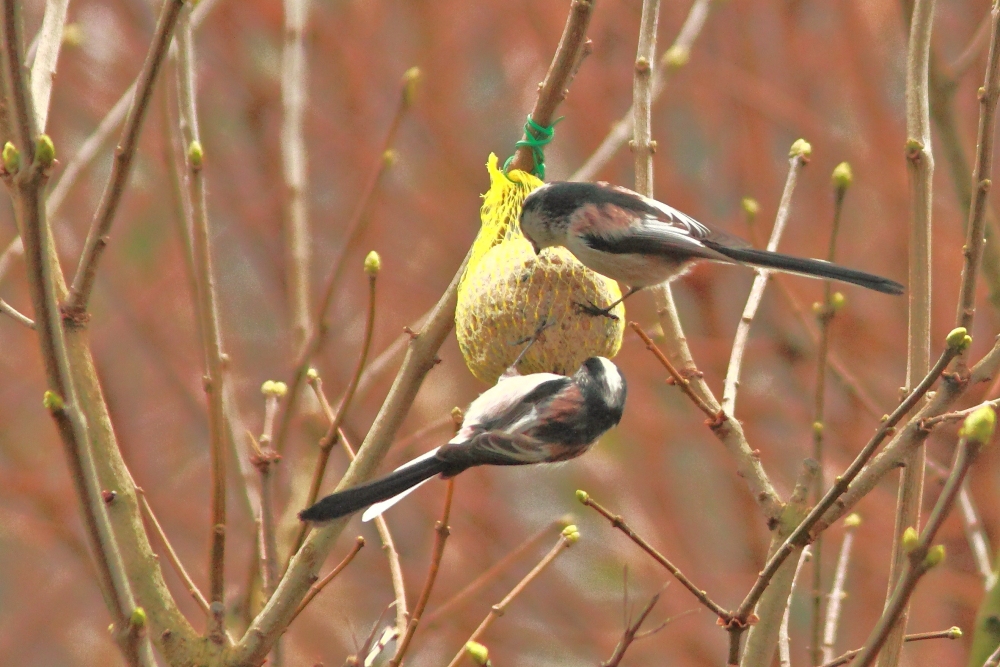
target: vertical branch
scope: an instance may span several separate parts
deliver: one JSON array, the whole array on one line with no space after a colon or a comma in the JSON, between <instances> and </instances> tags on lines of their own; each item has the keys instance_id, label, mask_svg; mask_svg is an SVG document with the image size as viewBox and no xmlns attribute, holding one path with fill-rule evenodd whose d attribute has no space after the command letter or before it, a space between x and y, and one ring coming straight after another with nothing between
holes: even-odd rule
<instances>
[{"instance_id":1,"label":"vertical branch","mask_svg":"<svg viewBox=\"0 0 1000 667\"><path fill-rule=\"evenodd\" d=\"M930 366L931 265L932 182L934 165L931 145L928 79L931 35L935 0L915 0L910 24L906 74L906 111L907 131L906 154L910 187L911 208L908 281L909 315L906 387L909 391L918 379L925 375ZM895 589L904 558L901 540L905 528L919 525L924 480L925 448L919 447L907 456L900 480L897 503L888 597ZM893 630L880 661L880 667L895 667L898 663L906 628L907 611L903 609L901 622Z\"/></svg>"},{"instance_id":2,"label":"vertical branch","mask_svg":"<svg viewBox=\"0 0 1000 667\"><path fill-rule=\"evenodd\" d=\"M982 259L986 222L987 195L991 184L997 102L1000 97L1000 8L995 2L991 11L991 37L984 83L978 92L980 108L975 165L972 177L973 200L969 212L965 250L966 259L963 270L956 324L970 331L975 311L975 285Z\"/></svg>"},{"instance_id":3,"label":"vertical branch","mask_svg":"<svg viewBox=\"0 0 1000 667\"><path fill-rule=\"evenodd\" d=\"M749 296L736 332L724 384L722 408L729 415L735 415L735 404L744 352L749 338L750 327L761 302L771 272L766 269L756 269L756 273ZM766 249L775 252L790 214L792 196L797 182L797 177L802 167L808 163L812 147L802 138L792 144L789 155L789 170L773 228Z\"/></svg>"},{"instance_id":4,"label":"vertical branch","mask_svg":"<svg viewBox=\"0 0 1000 667\"><path fill-rule=\"evenodd\" d=\"M307 63L304 36L311 0L285 0L285 38L282 59L281 89L283 116L281 143L287 202L286 230L287 246L287 272L293 336L293 349L300 353L312 328L309 302L310 248L311 244L307 205L307 160L303 125L307 95Z\"/></svg>"},{"instance_id":5,"label":"vertical branch","mask_svg":"<svg viewBox=\"0 0 1000 667\"><path fill-rule=\"evenodd\" d=\"M224 597L224 566L226 518L226 455L227 449L223 395L225 356L223 352L212 261L204 175L202 171L204 156L200 140L196 104L196 93L193 37L189 9L183 15L178 36L178 99L180 108L181 132L187 151L185 180L186 208L192 231L192 245L197 291L196 310L201 334L205 367L204 388L207 394L212 486L211 499L210 602L222 604ZM214 635L221 635L224 629L217 622L210 632Z\"/></svg>"},{"instance_id":6,"label":"vertical branch","mask_svg":"<svg viewBox=\"0 0 1000 667\"><path fill-rule=\"evenodd\" d=\"M824 492L823 453L825 386L829 347L830 326L836 311L831 281L827 280L824 286L824 301L817 310L817 315L820 331L817 359L817 373L813 428L813 457L817 462L820 471L813 490L813 504L818 503ZM813 547L812 611L810 651L813 665L819 665L821 660L820 638L823 588L822 575L822 552L823 538L822 534L816 537ZM834 214L827 257L827 261L834 263L837 237L839 230L844 198L852 177L850 166L845 162L837 166L833 174L834 192Z\"/></svg>"},{"instance_id":7,"label":"vertical branch","mask_svg":"<svg viewBox=\"0 0 1000 667\"><path fill-rule=\"evenodd\" d=\"M37 43L37 47L31 69L31 94L34 107L35 125L39 132L45 132L52 85L63 37L63 30L70 0L47 0Z\"/></svg>"},{"instance_id":8,"label":"vertical branch","mask_svg":"<svg viewBox=\"0 0 1000 667\"><path fill-rule=\"evenodd\" d=\"M657 148L651 137L651 127L652 81L657 39L657 32L660 4L660 0L643 0L633 86L633 116L634 128L632 146L635 164L635 187L637 192L650 197L654 195L654 175L653 154Z\"/></svg>"},{"instance_id":9,"label":"vertical branch","mask_svg":"<svg viewBox=\"0 0 1000 667\"><path fill-rule=\"evenodd\" d=\"M834 659L834 649L839 621L842 601L846 597L845 586L847 570L854 537L854 532L861 520L857 514L853 514L844 519L845 533L835 570L834 580L829 598L823 634L821 660L824 665Z\"/></svg>"},{"instance_id":10,"label":"vertical branch","mask_svg":"<svg viewBox=\"0 0 1000 667\"><path fill-rule=\"evenodd\" d=\"M651 96L651 101L655 101L666 88L670 74L686 64L689 60L691 49L702 29L708 16L712 0L694 0L688 15L677 37L671 47L661 56L653 74ZM636 120L634 104L613 126L611 130L591 156L566 180L575 181L589 181L594 179L598 173L633 136ZM652 63L651 57L648 62Z\"/></svg>"},{"instance_id":11,"label":"vertical branch","mask_svg":"<svg viewBox=\"0 0 1000 667\"><path fill-rule=\"evenodd\" d=\"M790 590L779 630L778 653L779 651L779 663L780 667L791 667L790 648L790 638L788 628L791 607L793 602L794 594L799 575L804 564L810 557L810 547L805 547L801 553L793 576Z\"/></svg>"},{"instance_id":12,"label":"vertical branch","mask_svg":"<svg viewBox=\"0 0 1000 667\"><path fill-rule=\"evenodd\" d=\"M58 304L57 281L62 280L53 240L45 215L43 200L44 189L55 158L55 147L46 135L37 136L32 99L25 76L19 7L15 0L3 0L0 21L0 58L5 86L3 104L12 115L12 143L7 143L3 151L4 178L11 191L15 217L23 243L30 291L48 384L43 403L52 416L65 448L102 586L114 620L113 634L129 665L155 666L149 641L144 639L146 613L136 606L127 572L108 517L94 462L90 431L80 403L73 376Z\"/></svg>"}]
</instances>

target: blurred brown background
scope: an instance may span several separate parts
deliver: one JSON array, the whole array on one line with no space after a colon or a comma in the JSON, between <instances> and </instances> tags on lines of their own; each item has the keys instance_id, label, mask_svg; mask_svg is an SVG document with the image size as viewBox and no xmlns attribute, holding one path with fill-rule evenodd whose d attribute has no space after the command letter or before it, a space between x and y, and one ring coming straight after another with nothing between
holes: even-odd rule
<instances>
[{"instance_id":1,"label":"blurred brown background","mask_svg":"<svg viewBox=\"0 0 1000 667\"><path fill-rule=\"evenodd\" d=\"M437 300L476 234L488 153L510 154L563 27L566 0L386 1L314 1L308 27L309 97L307 122L314 299L379 154L405 69L417 64L424 73L417 102L399 129L397 161L376 196L368 229L348 251L345 276L334 300L326 351L315 362L332 397L339 395L357 359L366 293L361 259L373 248L382 256L374 353L382 351ZM838 253L841 262L905 281L907 202L903 109L905 22L895 0L732 0L716 3L686 65L674 75L654 111L657 196L700 219L746 237L741 197L759 200L758 233L769 232L786 172L788 146L800 136L813 143L813 159L800 178L783 251L825 257L832 213L831 170L844 159L854 167L855 183L847 195ZM473 469L458 479L444 566L428 612L547 523L572 511L583 537L516 601L485 637L495 664L596 664L609 656L622 631L622 567L629 566L632 601L645 602L670 576L573 497L579 487L621 513L724 607L738 604L763 564L769 534L732 461L631 331L618 359L631 391L624 421L587 456L555 469ZM160 101L155 101L93 299L92 344L125 458L198 584L207 583L209 479L201 363L168 176ZM293 360L284 256L280 76L283 13L280 2L220 0L198 33L199 100L223 333L241 413L251 431L261 432L261 381L288 378ZM59 440L40 403L44 382L35 336L7 318L0 323L0 664L29 666L118 664ZM780 491L787 493L810 447L816 349L779 292L771 287L753 328L736 413ZM83 41L64 47L53 94L50 132L64 164L131 82L149 43L156 9L141 0L79 0L69 10ZM548 179L565 178L583 162L629 105L641 0L599 0L590 32L594 47L574 83L548 156ZM296 622L286 639L286 665L341 664L392 598L387 565L372 525L353 521L331 558L331 566L361 533L370 545ZM906 301L843 286L849 306L834 321L832 347L888 413L894 405L905 373ZM753 274L737 268L703 266L675 285L679 308L698 366L720 392L731 341ZM838 649L860 647L881 609L885 590L895 492L894 478L864 500ZM942 531L949 561L923 581L914 599L911 632L971 626L983 588L956 515ZM963 213L935 134L934 341L952 328L961 262ZM442 664L557 537L554 533L467 605L417 634L409 659L412 665ZM725 659L726 637L705 611L686 616L631 648L625 664L718 665ZM411 604L424 579L444 486L434 482L386 516L401 551ZM484 389L465 368L452 336L413 406L401 438L463 406ZM831 378L827 398L828 479L843 470L877 423ZM110 165L110 145L71 193L55 224L65 269L71 272ZM989 9L983 1L939 2L933 39L942 71L964 51ZM254 521L231 491L227 599L239 603L253 555ZM972 155L985 50L958 81L955 104L962 148ZM282 508L297 465L312 460L322 420L308 416L298 420L278 478ZM1000 526L995 447L975 468L971 485L990 535ZM396 361L358 399L347 420L347 432L360 442L391 382ZM926 642L905 649L912 665L964 665L967 638ZM981 289L973 355L986 351L1000 320ZM23 264L16 260L0 285L0 297L28 310ZM661 7L660 49L670 45L690 8L686 1ZM792 614L793 658L805 665L808 611L802 595ZM698 606L674 583L651 616L653 622ZM632 164L627 148L598 175L605 180L631 186ZM387 469L441 441L442 429L389 455ZM785 282L807 307L822 294L822 284L792 277ZM928 450L937 461L949 461L956 429L936 432ZM654 327L652 298L642 294L629 302L629 318ZM164 562L165 575L182 607L200 629L200 613ZM8 206L2 206L0 240L5 247L16 233ZM324 489L332 488L347 463L336 449ZM27 36L38 28L43 3L26 4ZM830 568L843 530L835 525L825 543Z\"/></svg>"}]
</instances>

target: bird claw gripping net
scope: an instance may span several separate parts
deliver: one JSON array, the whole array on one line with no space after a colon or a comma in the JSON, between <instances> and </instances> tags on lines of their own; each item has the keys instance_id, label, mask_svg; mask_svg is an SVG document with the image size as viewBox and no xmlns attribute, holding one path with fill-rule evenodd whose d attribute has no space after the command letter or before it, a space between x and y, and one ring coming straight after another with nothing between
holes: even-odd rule
<instances>
[{"instance_id":1,"label":"bird claw gripping net","mask_svg":"<svg viewBox=\"0 0 1000 667\"><path fill-rule=\"evenodd\" d=\"M459 286L456 316L456 335L468 368L480 380L493 385L543 325L548 325L518 364L519 373L549 372L570 375L590 356L614 357L620 348L624 330L624 307L620 304L610 312L618 319L584 313L579 306L594 305L602 308L622 297L617 283L586 268L565 248L557 247L545 249L537 256L520 230L519 217L523 199L543 182L534 176L518 169L506 173L498 167L497 157L491 154L487 166L492 181L481 210L482 227L474 243L468 265Z\"/></svg>"}]
</instances>

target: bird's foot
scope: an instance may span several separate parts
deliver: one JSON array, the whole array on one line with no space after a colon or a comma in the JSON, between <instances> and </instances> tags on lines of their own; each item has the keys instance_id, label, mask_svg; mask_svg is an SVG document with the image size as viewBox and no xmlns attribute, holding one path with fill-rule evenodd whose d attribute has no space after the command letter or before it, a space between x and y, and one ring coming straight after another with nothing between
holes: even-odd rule
<instances>
[{"instance_id":1,"label":"bird's foot","mask_svg":"<svg viewBox=\"0 0 1000 667\"><path fill-rule=\"evenodd\" d=\"M611 312L617 303L607 308L601 308L589 302L585 303L573 302L578 311L593 317L602 316L617 321L619 318Z\"/></svg>"}]
</instances>

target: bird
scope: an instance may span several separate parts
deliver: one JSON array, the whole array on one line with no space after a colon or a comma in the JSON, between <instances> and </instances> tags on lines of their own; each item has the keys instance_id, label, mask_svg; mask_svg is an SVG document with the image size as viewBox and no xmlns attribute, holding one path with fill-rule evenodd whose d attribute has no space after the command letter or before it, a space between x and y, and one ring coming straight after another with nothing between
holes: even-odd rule
<instances>
[{"instance_id":1,"label":"bird","mask_svg":"<svg viewBox=\"0 0 1000 667\"><path fill-rule=\"evenodd\" d=\"M362 519L368 522L437 474L449 479L469 468L482 465L525 465L565 461L581 455L604 433L619 423L623 413L627 391L626 379L614 363L603 357L589 357L571 377L546 372L504 377L470 404L457 434L449 442L414 459L382 478L328 495L298 514L302 521L323 522L349 515L367 507Z\"/></svg>"},{"instance_id":2,"label":"bird","mask_svg":"<svg viewBox=\"0 0 1000 667\"><path fill-rule=\"evenodd\" d=\"M601 182L555 182L542 185L524 199L519 220L520 229L537 254L551 246L564 246L583 264L595 272L628 285L630 290L606 309L587 304L579 306L591 314L615 318L610 312L613 307L639 290L681 276L698 260L747 265L817 278L838 280L888 294L903 294L903 285L887 278L820 260L797 257L755 248L742 239L706 225L672 207L623 187Z\"/></svg>"}]
</instances>

